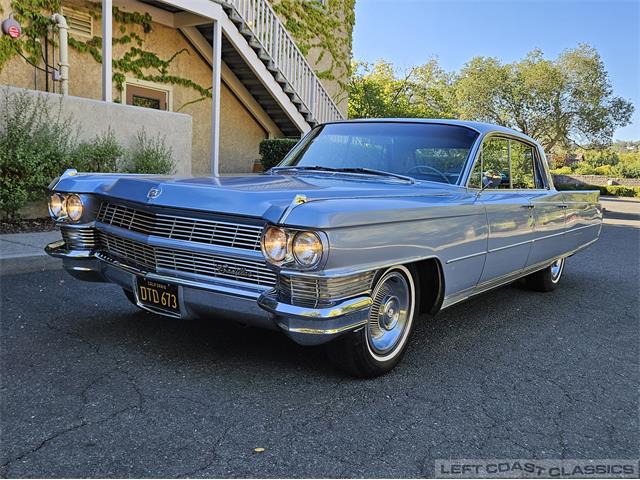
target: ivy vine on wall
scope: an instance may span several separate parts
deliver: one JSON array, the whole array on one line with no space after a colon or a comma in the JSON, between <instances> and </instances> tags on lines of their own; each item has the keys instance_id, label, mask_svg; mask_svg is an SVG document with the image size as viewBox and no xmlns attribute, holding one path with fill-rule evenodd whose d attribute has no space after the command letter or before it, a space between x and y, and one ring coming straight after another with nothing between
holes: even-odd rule
<instances>
[{"instance_id":1,"label":"ivy vine on wall","mask_svg":"<svg viewBox=\"0 0 640 480\"><path fill-rule=\"evenodd\" d=\"M328 68L317 69L319 78L337 81L341 96L345 94L351 59L351 40L355 17L355 0L272 0L273 7L305 56L309 56L312 50L316 50L315 64L321 64L328 55ZM201 95L198 99L188 102L185 106L211 97L211 89L200 85L187 78L169 74L169 67L176 57L189 52L185 49L179 50L167 59L163 59L153 52L144 49L144 37L128 28L135 25L141 27L145 35L153 31L153 19L148 13L125 12L113 7L113 20L119 24L120 37L113 37L113 45L129 45L129 49L119 58L113 58L113 82L119 90L123 89L127 74L139 79L164 84L178 85L195 90ZM37 66L42 58L42 41L48 34L52 23L49 17L60 10L62 0L11 0L12 14L22 24L23 34L18 40L5 36L0 37L0 71L7 61L17 55L21 55ZM98 63L102 62L101 48L103 39L96 36L86 41L69 36L69 45L78 52L89 55ZM101 16L99 5L86 1L84 5L95 20Z\"/></svg>"},{"instance_id":2,"label":"ivy vine on wall","mask_svg":"<svg viewBox=\"0 0 640 480\"><path fill-rule=\"evenodd\" d=\"M328 53L330 59L328 68L316 71L320 78L337 81L342 92L346 91L346 81L350 71L352 34L355 21L355 0L327 0L323 2L316 0L272 0L274 10L284 21L286 29L290 32L301 51L307 58L312 49L318 49L319 54L315 60L317 64L321 63Z\"/></svg>"},{"instance_id":3,"label":"ivy vine on wall","mask_svg":"<svg viewBox=\"0 0 640 480\"><path fill-rule=\"evenodd\" d=\"M153 29L152 17L147 13L125 12L113 6L113 20L118 23L121 36L113 38L113 45L129 45L129 49L119 57L112 60L113 80L117 88L122 91L127 75L143 80L157 83L177 85L192 89L199 93L200 97L187 103L191 104L211 97L211 88L204 87L189 79L169 73L171 63L180 55L190 53L186 48L181 49L166 59L160 58L156 53L144 49L144 37L129 29L133 24L141 27L144 34L152 33ZM12 15L22 24L23 34L19 39L13 39L7 36L0 37L0 71L7 61L17 55L21 55L32 64L39 65L42 55L42 39L49 35L49 29L53 24L49 17L54 13L60 11L61 0L11 0ZM81 53L90 55L96 62L102 63L102 38L97 36L85 41L69 36L68 41L70 47ZM101 17L100 7L88 1L85 5L94 20ZM51 40L55 45L55 38Z\"/></svg>"}]
</instances>

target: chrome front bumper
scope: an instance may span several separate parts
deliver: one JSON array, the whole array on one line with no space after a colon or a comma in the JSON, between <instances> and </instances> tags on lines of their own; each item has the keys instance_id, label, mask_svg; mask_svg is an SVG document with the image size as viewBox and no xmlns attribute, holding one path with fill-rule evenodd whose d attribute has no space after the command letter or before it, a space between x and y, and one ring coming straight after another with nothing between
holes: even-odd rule
<instances>
[{"instance_id":1,"label":"chrome front bumper","mask_svg":"<svg viewBox=\"0 0 640 480\"><path fill-rule=\"evenodd\" d=\"M84 281L107 282L116 284L136 295L136 279L140 277L178 285L181 318L223 318L262 328L283 330L293 341L302 345L316 345L328 342L341 334L363 326L367 321L372 300L369 295L362 295L325 308L307 308L279 302L275 290L247 285L239 285L213 279L193 279L143 271L96 252L88 250L69 250L61 239L46 246L46 253L62 260L64 268L74 277ZM159 314L170 315L138 304L139 307Z\"/></svg>"}]
</instances>

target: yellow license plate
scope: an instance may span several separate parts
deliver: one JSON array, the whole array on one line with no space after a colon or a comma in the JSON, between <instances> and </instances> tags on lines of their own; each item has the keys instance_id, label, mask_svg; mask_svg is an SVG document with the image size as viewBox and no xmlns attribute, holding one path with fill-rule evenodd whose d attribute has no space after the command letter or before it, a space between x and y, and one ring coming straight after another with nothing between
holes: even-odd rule
<instances>
[{"instance_id":1,"label":"yellow license plate","mask_svg":"<svg viewBox=\"0 0 640 480\"><path fill-rule=\"evenodd\" d=\"M148 280L144 278L139 278L137 284L137 294L139 302L143 305L160 310L164 310L173 314L180 314L178 294L178 286L152 280Z\"/></svg>"}]
</instances>

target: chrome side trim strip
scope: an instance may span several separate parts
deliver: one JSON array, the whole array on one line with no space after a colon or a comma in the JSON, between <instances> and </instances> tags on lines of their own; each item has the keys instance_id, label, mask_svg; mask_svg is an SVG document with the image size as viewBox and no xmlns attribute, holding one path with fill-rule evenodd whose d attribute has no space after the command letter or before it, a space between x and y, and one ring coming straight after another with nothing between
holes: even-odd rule
<instances>
[{"instance_id":1,"label":"chrome side trim strip","mask_svg":"<svg viewBox=\"0 0 640 480\"><path fill-rule=\"evenodd\" d=\"M502 250L527 244L528 243L534 243L537 241L543 240L554 237L566 235L583 229L599 226L601 224L590 224L586 225L570 229L570 230L560 232L553 234L548 235L521 242L491 249L486 253L491 253ZM462 260L466 257L461 257ZM446 262L450 263L451 261Z\"/></svg>"},{"instance_id":2,"label":"chrome side trim strip","mask_svg":"<svg viewBox=\"0 0 640 480\"><path fill-rule=\"evenodd\" d=\"M330 307L322 308L313 308L301 307L280 302L276 299L274 289L262 294L258 300L258 305L262 308L276 315L287 317L294 317L308 319L330 319L344 316L370 307L372 300L370 296L362 296L346 300Z\"/></svg>"},{"instance_id":3,"label":"chrome side trim strip","mask_svg":"<svg viewBox=\"0 0 640 480\"><path fill-rule=\"evenodd\" d=\"M481 251L483 252L479 252L463 256L450 259L446 261L446 264L448 264L468 259L478 256L487 254L487 251Z\"/></svg>"},{"instance_id":4,"label":"chrome side trim strip","mask_svg":"<svg viewBox=\"0 0 640 480\"><path fill-rule=\"evenodd\" d=\"M495 248L491 249L489 249L487 253L491 253L515 247L520 246L531 243L535 240L527 240L525 241L524 241L508 245Z\"/></svg>"},{"instance_id":5,"label":"chrome side trim strip","mask_svg":"<svg viewBox=\"0 0 640 480\"><path fill-rule=\"evenodd\" d=\"M328 329L306 328L302 327L298 328L294 327L287 328L286 330L291 333L296 333L316 335L332 335L342 333L357 328L366 324L367 320L357 322L349 325L343 326L339 328Z\"/></svg>"},{"instance_id":6,"label":"chrome side trim strip","mask_svg":"<svg viewBox=\"0 0 640 480\"><path fill-rule=\"evenodd\" d=\"M560 256L537 263L517 272L513 272L495 279L490 280L474 287L469 288L451 295L444 298L441 310L443 310L470 298L514 281L544 267L549 265L560 258L568 257L589 246L596 242L599 238L595 238L581 246Z\"/></svg>"}]
</instances>

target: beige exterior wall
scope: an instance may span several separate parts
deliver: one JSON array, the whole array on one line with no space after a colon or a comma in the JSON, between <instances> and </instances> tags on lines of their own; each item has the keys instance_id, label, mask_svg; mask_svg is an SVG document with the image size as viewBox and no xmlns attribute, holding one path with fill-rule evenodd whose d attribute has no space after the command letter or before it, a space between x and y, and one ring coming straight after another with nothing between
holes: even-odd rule
<instances>
[{"instance_id":1,"label":"beige exterior wall","mask_svg":"<svg viewBox=\"0 0 640 480\"><path fill-rule=\"evenodd\" d=\"M220 173L239 173L252 171L254 161L259 158L258 151L259 144L268 134L223 83L221 95ZM169 74L189 79L206 88L212 87L212 71L210 66L195 50L179 31L154 22L153 32L145 34L141 26L127 25L126 30L135 32L144 39L143 49L152 51L164 60L183 49L187 50L178 55L170 65ZM188 105L187 104L202 97L196 90L184 86L163 84L159 87L171 89L173 110L190 115L193 119L192 154L192 174L197 175L207 175L211 173L211 100L207 99ZM81 53L70 47L69 52L70 70L69 95L94 99L101 99L101 66L88 53ZM0 84L32 89L45 90L44 75L29 65L20 57L14 57L0 72ZM113 54L115 59L121 58L130 49L131 44L125 45L113 44ZM94 36L101 36L101 24L99 20L93 20L93 32ZM11 11L10 0L0 0L3 12ZM113 101L121 101L121 94L114 84ZM63 5L82 10L77 2L69 0ZM121 36L118 23L114 21L113 32L114 37ZM77 38L86 42L86 36ZM50 81L50 91L54 90ZM55 85L57 92L60 85Z\"/></svg>"},{"instance_id":2,"label":"beige exterior wall","mask_svg":"<svg viewBox=\"0 0 640 480\"><path fill-rule=\"evenodd\" d=\"M239 173L252 171L254 161L258 159L259 143L268 136L267 130L256 119L233 92L225 84L223 79L221 91L220 162L220 173ZM144 39L143 50L153 51L160 58L167 59L184 49L183 53L176 56L169 68L169 74L188 79L205 88L210 88L212 84L212 71L210 65L178 30L155 22L151 33L144 33L142 26L131 24L125 26L126 33L134 32ZM206 99L190 103L202 97L196 90L180 85L163 85L158 87L170 89L172 98L172 111L188 114L193 118L192 151L192 174L197 175L208 175L211 171L211 99ZM89 53L81 53L70 46L69 51L70 70L69 95L94 99L101 99L101 66ZM21 58L16 56L0 72L0 84L39 90L45 90L44 74L28 64ZM336 80L321 80L333 98L342 98L338 105L346 115L347 101ZM317 62L319 52L313 50L309 55L311 65L318 70L325 70L331 62L328 56ZM113 46L114 59L119 59L131 49L132 43L123 45L116 42ZM87 12L85 0L63 0L63 6ZM93 19L93 35L101 37L101 23L99 19ZM0 0L1 11L11 12L10 0ZM114 38L121 37L120 24L114 21L113 30ZM112 96L115 102L121 101L121 92L114 86ZM59 85L50 81L49 92L59 92ZM342 80L346 80L346 72L335 72ZM88 37L78 37L78 40L87 41ZM58 63L50 56L50 64ZM150 69L146 73L157 73Z\"/></svg>"},{"instance_id":3,"label":"beige exterior wall","mask_svg":"<svg viewBox=\"0 0 640 480\"><path fill-rule=\"evenodd\" d=\"M128 148L134 144L137 133L142 125L150 138L164 134L166 145L171 149L174 165L174 174L186 176L191 174L192 126L192 119L189 115L152 109L105 102L74 96L63 97L59 94L55 94L2 86L0 90L0 111L4 111L6 98L24 93L34 96L42 95L54 113L59 104L62 118L71 118L76 123L71 128L78 128L78 141L90 141L97 135L105 132L110 129L123 147Z\"/></svg>"}]
</instances>

